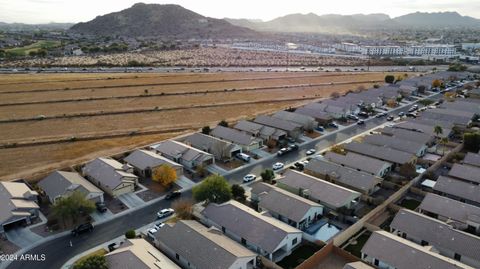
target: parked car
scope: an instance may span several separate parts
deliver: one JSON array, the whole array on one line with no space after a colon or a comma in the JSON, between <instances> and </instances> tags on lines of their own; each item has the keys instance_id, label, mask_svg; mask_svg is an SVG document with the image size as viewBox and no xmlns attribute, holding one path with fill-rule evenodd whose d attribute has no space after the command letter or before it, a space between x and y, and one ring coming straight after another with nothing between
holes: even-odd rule
<instances>
[{"instance_id":1,"label":"parked car","mask_svg":"<svg viewBox=\"0 0 480 269\"><path fill-rule=\"evenodd\" d=\"M246 162L249 162L251 159L252 158L248 155L244 153L239 153L235 156L238 158Z\"/></svg>"},{"instance_id":2,"label":"parked car","mask_svg":"<svg viewBox=\"0 0 480 269\"><path fill-rule=\"evenodd\" d=\"M117 249L118 247L119 249L119 244L118 244L114 242L114 243L109 244L107 247L109 251L110 252L111 252Z\"/></svg>"},{"instance_id":3,"label":"parked car","mask_svg":"<svg viewBox=\"0 0 480 269\"><path fill-rule=\"evenodd\" d=\"M277 152L277 156L281 156L288 152L287 148L282 148L278 151Z\"/></svg>"},{"instance_id":4,"label":"parked car","mask_svg":"<svg viewBox=\"0 0 480 269\"><path fill-rule=\"evenodd\" d=\"M416 118L417 117L416 113L407 113L406 116L412 118Z\"/></svg>"},{"instance_id":5,"label":"parked car","mask_svg":"<svg viewBox=\"0 0 480 269\"><path fill-rule=\"evenodd\" d=\"M283 168L284 166L284 164L280 162L275 163L272 167L273 169L274 170L278 170Z\"/></svg>"},{"instance_id":6,"label":"parked car","mask_svg":"<svg viewBox=\"0 0 480 269\"><path fill-rule=\"evenodd\" d=\"M304 167L304 164L301 162L295 162L294 165L295 169L300 170L298 171L303 171Z\"/></svg>"},{"instance_id":7,"label":"parked car","mask_svg":"<svg viewBox=\"0 0 480 269\"><path fill-rule=\"evenodd\" d=\"M324 130L324 128L320 126L319 126L315 128L317 131L323 132Z\"/></svg>"},{"instance_id":8,"label":"parked car","mask_svg":"<svg viewBox=\"0 0 480 269\"><path fill-rule=\"evenodd\" d=\"M388 116L387 119L387 121L393 121L394 119L394 117L392 116Z\"/></svg>"},{"instance_id":9,"label":"parked car","mask_svg":"<svg viewBox=\"0 0 480 269\"><path fill-rule=\"evenodd\" d=\"M170 200L180 197L182 193L179 191L175 191L168 193L165 197L166 200Z\"/></svg>"},{"instance_id":10,"label":"parked car","mask_svg":"<svg viewBox=\"0 0 480 269\"><path fill-rule=\"evenodd\" d=\"M338 125L334 122L332 122L328 124L329 127L334 128L338 128Z\"/></svg>"},{"instance_id":11,"label":"parked car","mask_svg":"<svg viewBox=\"0 0 480 269\"><path fill-rule=\"evenodd\" d=\"M375 116L376 118L380 118L386 116L386 114L384 113L380 113Z\"/></svg>"},{"instance_id":12,"label":"parked car","mask_svg":"<svg viewBox=\"0 0 480 269\"><path fill-rule=\"evenodd\" d=\"M362 111L358 113L358 116L365 118L368 118L369 116L367 112Z\"/></svg>"},{"instance_id":13,"label":"parked car","mask_svg":"<svg viewBox=\"0 0 480 269\"><path fill-rule=\"evenodd\" d=\"M293 144L289 144L291 145L288 145L287 149L289 152L293 151L298 150L298 145Z\"/></svg>"},{"instance_id":14,"label":"parked car","mask_svg":"<svg viewBox=\"0 0 480 269\"><path fill-rule=\"evenodd\" d=\"M91 223L85 223L77 226L71 231L71 233L73 236L77 236L78 235L87 232L91 232L94 228L93 224Z\"/></svg>"},{"instance_id":15,"label":"parked car","mask_svg":"<svg viewBox=\"0 0 480 269\"><path fill-rule=\"evenodd\" d=\"M174 214L174 210L171 208L166 208L168 209L163 209L158 212L157 215L158 218L164 218L170 216Z\"/></svg>"},{"instance_id":16,"label":"parked car","mask_svg":"<svg viewBox=\"0 0 480 269\"><path fill-rule=\"evenodd\" d=\"M95 203L97 211L101 213L105 213L107 210L106 204L102 202L97 202Z\"/></svg>"},{"instance_id":17,"label":"parked car","mask_svg":"<svg viewBox=\"0 0 480 269\"><path fill-rule=\"evenodd\" d=\"M256 176L252 174L247 174L247 175L243 177L243 182L245 183L253 181L256 179Z\"/></svg>"},{"instance_id":18,"label":"parked car","mask_svg":"<svg viewBox=\"0 0 480 269\"><path fill-rule=\"evenodd\" d=\"M316 153L316 150L314 149L309 149L306 153L306 155L312 155Z\"/></svg>"},{"instance_id":19,"label":"parked car","mask_svg":"<svg viewBox=\"0 0 480 269\"><path fill-rule=\"evenodd\" d=\"M405 112L400 112L399 111L398 116L401 117L405 116Z\"/></svg>"},{"instance_id":20,"label":"parked car","mask_svg":"<svg viewBox=\"0 0 480 269\"><path fill-rule=\"evenodd\" d=\"M358 122L357 120L357 125L365 125L365 122L363 120L359 120Z\"/></svg>"},{"instance_id":21,"label":"parked car","mask_svg":"<svg viewBox=\"0 0 480 269\"><path fill-rule=\"evenodd\" d=\"M356 121L360 120L359 119L358 117L352 114L350 114L346 116L348 117L346 118Z\"/></svg>"}]
</instances>

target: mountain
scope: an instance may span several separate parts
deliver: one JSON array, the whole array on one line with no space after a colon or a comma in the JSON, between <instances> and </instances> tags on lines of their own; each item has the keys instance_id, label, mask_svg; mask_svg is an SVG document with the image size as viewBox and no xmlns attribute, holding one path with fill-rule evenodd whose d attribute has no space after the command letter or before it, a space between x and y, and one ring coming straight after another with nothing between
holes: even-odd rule
<instances>
[{"instance_id":1,"label":"mountain","mask_svg":"<svg viewBox=\"0 0 480 269\"><path fill-rule=\"evenodd\" d=\"M417 12L394 18L393 20L400 24L400 25L414 27L425 27L429 28L442 27L480 27L480 20L467 16L463 16L456 12L447 12L427 13Z\"/></svg>"},{"instance_id":2,"label":"mountain","mask_svg":"<svg viewBox=\"0 0 480 269\"><path fill-rule=\"evenodd\" d=\"M137 3L130 8L117 12L97 17L89 22L79 23L70 28L71 32L84 34L110 36L115 35L135 37L141 36L148 37L160 37L177 38L181 39L186 38L220 38L251 37L259 34L250 29L233 25L225 20L206 17L177 5L168 4L166 5Z\"/></svg>"},{"instance_id":3,"label":"mountain","mask_svg":"<svg viewBox=\"0 0 480 269\"><path fill-rule=\"evenodd\" d=\"M75 25L72 23L58 23L38 24L34 24L12 23L8 23L0 22L0 30L3 31L46 31L65 30L69 29L72 25Z\"/></svg>"},{"instance_id":4,"label":"mountain","mask_svg":"<svg viewBox=\"0 0 480 269\"><path fill-rule=\"evenodd\" d=\"M277 18L270 21L260 22L251 20L233 19L227 19L230 23L259 31L284 32L305 32L328 33L338 33L362 30L389 29L408 28L450 28L469 27L471 28L480 26L480 20L466 16L462 16L456 12L425 13L417 12L394 18L390 18L387 14L373 14L365 15L361 14L349 15L340 15L332 14L319 16L313 13L303 14L292 14Z\"/></svg>"}]
</instances>

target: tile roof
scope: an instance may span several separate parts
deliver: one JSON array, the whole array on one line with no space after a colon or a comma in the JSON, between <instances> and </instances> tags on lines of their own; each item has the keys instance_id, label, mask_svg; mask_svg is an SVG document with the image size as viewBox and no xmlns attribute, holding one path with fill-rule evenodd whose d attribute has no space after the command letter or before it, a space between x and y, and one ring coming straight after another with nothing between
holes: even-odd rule
<instances>
[{"instance_id":1,"label":"tile roof","mask_svg":"<svg viewBox=\"0 0 480 269\"><path fill-rule=\"evenodd\" d=\"M433 135L420 132L403 129L398 128L386 127L385 128L378 130L383 134L390 135L396 138L413 141L421 144L425 144L429 143L432 139Z\"/></svg>"},{"instance_id":2,"label":"tile roof","mask_svg":"<svg viewBox=\"0 0 480 269\"><path fill-rule=\"evenodd\" d=\"M288 170L277 182L296 189L302 189L308 193L309 197L313 198L321 203L333 208L341 208L360 196L361 194L357 192L323 180L292 170Z\"/></svg>"},{"instance_id":3,"label":"tile roof","mask_svg":"<svg viewBox=\"0 0 480 269\"><path fill-rule=\"evenodd\" d=\"M156 239L164 244L170 249L177 253L198 269L220 269L229 268L240 258L255 258L257 255L236 242L223 235L222 232L215 228L208 228L195 221L189 220L181 220L174 224L168 223L155 234Z\"/></svg>"},{"instance_id":4,"label":"tile roof","mask_svg":"<svg viewBox=\"0 0 480 269\"><path fill-rule=\"evenodd\" d=\"M449 176L464 180L464 181L468 181L480 184L480 167L478 167L467 165L459 164L457 163L453 165L448 174Z\"/></svg>"},{"instance_id":5,"label":"tile roof","mask_svg":"<svg viewBox=\"0 0 480 269\"><path fill-rule=\"evenodd\" d=\"M186 161L196 161L194 160L200 161L213 158L211 154L197 149L182 143L172 140L167 140L158 144L150 146L155 150L166 156L171 156L176 158L180 158Z\"/></svg>"},{"instance_id":6,"label":"tile roof","mask_svg":"<svg viewBox=\"0 0 480 269\"><path fill-rule=\"evenodd\" d=\"M398 230L407 234L407 237L412 237L419 240L424 240L430 245L438 249L444 249L452 251L461 255L475 260L480 262L480 238L471 234L454 229L452 226L438 220L410 210L405 209L401 209L396 215L390 225L391 228Z\"/></svg>"},{"instance_id":7,"label":"tile roof","mask_svg":"<svg viewBox=\"0 0 480 269\"><path fill-rule=\"evenodd\" d=\"M467 182L444 176L440 176L437 180L433 188L436 191L443 193L449 194L457 197L461 199L464 199L480 203L480 185L477 185Z\"/></svg>"},{"instance_id":8,"label":"tile roof","mask_svg":"<svg viewBox=\"0 0 480 269\"><path fill-rule=\"evenodd\" d=\"M302 127L301 125L284 120L273 117L272 116L260 115L255 118L254 122L272 127L286 131L293 131Z\"/></svg>"},{"instance_id":9,"label":"tile roof","mask_svg":"<svg viewBox=\"0 0 480 269\"><path fill-rule=\"evenodd\" d=\"M351 151L368 156L393 163L404 164L409 162L414 159L414 155L409 153L390 148L383 147L372 145L365 143L352 142L344 145L344 146L347 151Z\"/></svg>"},{"instance_id":10,"label":"tile roof","mask_svg":"<svg viewBox=\"0 0 480 269\"><path fill-rule=\"evenodd\" d=\"M216 126L211 132L211 135L218 138L235 143L239 145L248 146L252 144L260 142L257 139L250 135L240 131L222 126L218 125L220 126Z\"/></svg>"},{"instance_id":11,"label":"tile roof","mask_svg":"<svg viewBox=\"0 0 480 269\"><path fill-rule=\"evenodd\" d=\"M362 248L361 252L369 256L384 262L397 269L457 269L462 268L467 269L473 269L473 267L468 266L452 259L447 258L429 250L426 248L411 242L398 236L389 233L385 231L375 231L370 237Z\"/></svg>"},{"instance_id":12,"label":"tile roof","mask_svg":"<svg viewBox=\"0 0 480 269\"><path fill-rule=\"evenodd\" d=\"M272 254L280 245L287 235L292 234L301 234L301 231L269 216L265 216L246 206L235 201L232 200L223 204L218 204L210 203L201 213L207 218L220 226L224 227L232 233L238 236Z\"/></svg>"},{"instance_id":13,"label":"tile roof","mask_svg":"<svg viewBox=\"0 0 480 269\"><path fill-rule=\"evenodd\" d=\"M36 203L27 199L33 196L39 196L36 192L31 190L27 185L23 183L13 182L0 182L0 224L22 218L30 216L29 209L38 209L39 207Z\"/></svg>"},{"instance_id":14,"label":"tile roof","mask_svg":"<svg viewBox=\"0 0 480 269\"><path fill-rule=\"evenodd\" d=\"M442 196L431 193L427 193L425 197L419 207L422 210L443 216L448 218L454 221L465 223L468 221L472 221L480 224L480 208L469 204L463 203L459 201Z\"/></svg>"},{"instance_id":15,"label":"tile roof","mask_svg":"<svg viewBox=\"0 0 480 269\"><path fill-rule=\"evenodd\" d=\"M390 148L394 149L413 154L417 154L421 149L426 147L425 144L418 143L408 140L401 139L396 137L378 134L374 134L372 135L368 135L364 137L363 141L369 144Z\"/></svg>"},{"instance_id":16,"label":"tile roof","mask_svg":"<svg viewBox=\"0 0 480 269\"><path fill-rule=\"evenodd\" d=\"M146 150L135 150L126 157L124 161L141 170L144 170L148 168L154 168L159 166L163 164L166 164L173 167L180 167L182 166L154 152Z\"/></svg>"},{"instance_id":17,"label":"tile roof","mask_svg":"<svg viewBox=\"0 0 480 269\"><path fill-rule=\"evenodd\" d=\"M370 173L375 175L380 173L386 167L390 167L392 164L388 162L382 161L378 159L351 152L349 152L345 155L338 154L334 152L328 152L325 154L325 158L330 161L339 164L344 165L351 168L356 169Z\"/></svg>"},{"instance_id":18,"label":"tile roof","mask_svg":"<svg viewBox=\"0 0 480 269\"><path fill-rule=\"evenodd\" d=\"M62 196L69 191L73 191L77 190L82 192L91 193L104 193L100 189L84 178L79 174L75 172L55 171L43 179L38 183L38 186L45 191L45 192L51 199L55 199L57 197Z\"/></svg>"},{"instance_id":19,"label":"tile roof","mask_svg":"<svg viewBox=\"0 0 480 269\"><path fill-rule=\"evenodd\" d=\"M476 153L468 152L465 157L463 161L464 164L472 165L473 166L480 167L480 154Z\"/></svg>"},{"instance_id":20,"label":"tile roof","mask_svg":"<svg viewBox=\"0 0 480 269\"><path fill-rule=\"evenodd\" d=\"M82 170L84 174L89 176L100 182L105 186L113 190L114 189L121 184L124 183L124 180L133 180L139 177L135 175L130 173L125 172L124 165L115 160L108 158L98 158L91 161L84 166Z\"/></svg>"}]
</instances>

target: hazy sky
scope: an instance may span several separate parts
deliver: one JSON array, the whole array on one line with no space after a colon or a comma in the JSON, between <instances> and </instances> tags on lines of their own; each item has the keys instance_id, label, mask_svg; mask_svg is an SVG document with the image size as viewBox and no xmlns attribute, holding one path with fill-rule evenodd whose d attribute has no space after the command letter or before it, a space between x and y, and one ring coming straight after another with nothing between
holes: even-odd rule
<instances>
[{"instance_id":1,"label":"hazy sky","mask_svg":"<svg viewBox=\"0 0 480 269\"><path fill-rule=\"evenodd\" d=\"M58 22L77 22L90 20L97 16L125 9L137 2L166 4L173 3L181 5L203 15L216 18L247 18L268 20L291 13L305 13L328 14L385 13L393 17L416 11L430 12L447 11L456 11L463 15L480 18L480 0L287 0L188 0L170 0L166 1L156 0L137 1L133 0L0 0L0 21L7 22L39 23Z\"/></svg>"}]
</instances>

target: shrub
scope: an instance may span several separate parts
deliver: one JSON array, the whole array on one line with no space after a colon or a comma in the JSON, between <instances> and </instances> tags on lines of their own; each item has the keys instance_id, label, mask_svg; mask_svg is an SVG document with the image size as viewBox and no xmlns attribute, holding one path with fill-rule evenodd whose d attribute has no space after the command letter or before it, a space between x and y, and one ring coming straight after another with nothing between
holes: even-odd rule
<instances>
[{"instance_id":1,"label":"shrub","mask_svg":"<svg viewBox=\"0 0 480 269\"><path fill-rule=\"evenodd\" d=\"M136 237L136 233L135 230L129 230L125 233L125 237L128 239L132 239Z\"/></svg>"}]
</instances>

